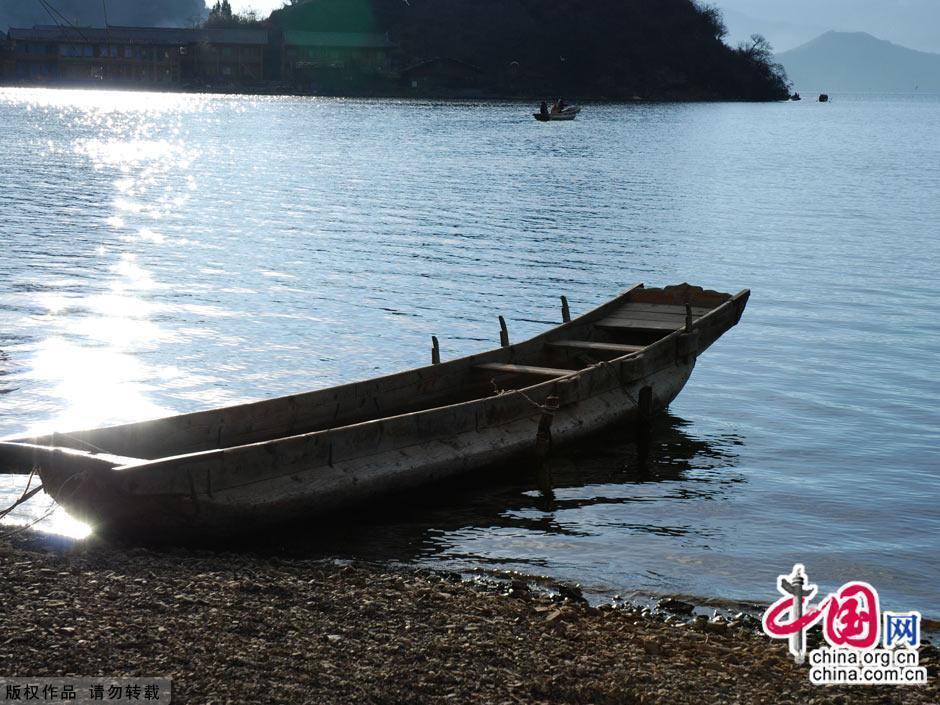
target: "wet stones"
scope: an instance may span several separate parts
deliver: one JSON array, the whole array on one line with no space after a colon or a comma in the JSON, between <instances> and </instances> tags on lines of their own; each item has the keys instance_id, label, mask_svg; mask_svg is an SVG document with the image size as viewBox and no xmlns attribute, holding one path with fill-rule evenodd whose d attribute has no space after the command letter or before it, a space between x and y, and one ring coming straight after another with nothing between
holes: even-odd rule
<instances>
[{"instance_id":1,"label":"wet stones","mask_svg":"<svg viewBox=\"0 0 940 705\"><path fill-rule=\"evenodd\" d=\"M666 598L660 599L656 606L661 610L682 615L691 615L696 607L693 604L673 598Z\"/></svg>"}]
</instances>

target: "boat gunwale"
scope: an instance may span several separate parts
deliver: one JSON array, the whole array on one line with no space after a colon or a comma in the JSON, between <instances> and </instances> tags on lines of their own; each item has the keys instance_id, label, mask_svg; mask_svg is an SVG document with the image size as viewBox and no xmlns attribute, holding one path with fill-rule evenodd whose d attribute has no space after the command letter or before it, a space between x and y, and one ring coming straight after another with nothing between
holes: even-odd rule
<instances>
[{"instance_id":1,"label":"boat gunwale","mask_svg":"<svg viewBox=\"0 0 940 705\"><path fill-rule=\"evenodd\" d=\"M495 348L434 364L400 370L383 375L348 382L338 385L229 405L113 425L62 432L51 432L33 436L0 437L0 441L11 443L28 443L36 445L49 445L38 441L52 440L53 435L68 441L70 437L106 431L114 433L131 431L136 427L151 423L171 420L181 422L196 420L201 416L226 412L238 409L248 411L282 403L288 403L299 398L326 392L349 391L360 385L384 382L431 370L439 372L477 364L482 357L489 355L500 356L524 346L536 343L540 338L548 336L557 331L588 323L592 317L599 317L609 308L619 303L637 289L646 289L643 282L631 286L616 296L579 316L523 341L508 346ZM193 453L211 452L225 448L213 448ZM156 460L171 456L160 456L149 460ZM292 434L286 437L306 434ZM358 422L365 423L374 419ZM224 446L230 448L241 446ZM261 443L270 441L257 441Z\"/></svg>"},{"instance_id":2,"label":"boat gunwale","mask_svg":"<svg viewBox=\"0 0 940 705\"><path fill-rule=\"evenodd\" d=\"M116 478L130 478L124 473L133 472L134 476L152 471L174 472L185 470L189 464L205 462L213 463L264 447L270 449L306 440L316 444L331 434L354 433L358 430L407 418L463 409L490 404L500 397L490 395L373 418L299 433L283 435L251 442L150 458L141 458L139 462L127 463L100 470ZM198 417L202 414L211 414L233 409L244 409L308 395L353 388L360 384L418 375L423 371L448 366L452 368L469 367L488 359L513 359L517 352L529 353L540 343L547 343L554 339L562 339L574 329L580 328L579 334L592 333L594 325L606 315L629 301L630 296L638 291L664 291L672 287L655 287L647 290L643 283L639 283L572 320L558 325L515 345L491 349L435 365L409 369L374 378L347 383L343 385L224 407L217 408L92 430L117 429L131 429L154 421ZM562 377L558 377L517 389L507 389L503 394L517 399L543 391L550 392L557 384L588 377L601 368L627 361L659 356L665 347L687 331L683 325L640 349L577 369ZM693 320L693 329L702 326L743 297L745 301L750 292L746 288L733 295L693 287L700 293L719 295L725 299L710 308L709 312ZM513 418L501 423L494 423L494 427L517 421L525 417L515 410ZM740 314L728 322L715 339L737 323ZM388 448L357 457L366 457L388 451ZM697 356L704 348L700 347L693 353ZM333 464L331 450L329 465ZM654 373L646 370L643 376ZM529 417L539 412L533 410Z\"/></svg>"}]
</instances>

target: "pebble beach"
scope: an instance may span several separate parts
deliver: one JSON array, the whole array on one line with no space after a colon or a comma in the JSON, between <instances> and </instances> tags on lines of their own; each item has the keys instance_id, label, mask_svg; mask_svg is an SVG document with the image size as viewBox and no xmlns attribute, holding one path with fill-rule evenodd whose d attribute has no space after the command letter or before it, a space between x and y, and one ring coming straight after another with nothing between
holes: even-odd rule
<instances>
[{"instance_id":1,"label":"pebble beach","mask_svg":"<svg viewBox=\"0 0 940 705\"><path fill-rule=\"evenodd\" d=\"M460 575L318 560L294 560L201 550L124 547L92 539L63 545L23 532L0 539L0 604L0 676L159 676L173 679L173 703L409 703L494 703L697 704L701 703L926 705L940 702L935 646L921 647L921 664L928 668L929 684L910 687L812 686L805 667L795 666L783 645L765 638L751 619L730 621L669 619L636 606L588 605L574 586L550 594L532 589L523 581L492 583L462 580Z\"/></svg>"}]
</instances>

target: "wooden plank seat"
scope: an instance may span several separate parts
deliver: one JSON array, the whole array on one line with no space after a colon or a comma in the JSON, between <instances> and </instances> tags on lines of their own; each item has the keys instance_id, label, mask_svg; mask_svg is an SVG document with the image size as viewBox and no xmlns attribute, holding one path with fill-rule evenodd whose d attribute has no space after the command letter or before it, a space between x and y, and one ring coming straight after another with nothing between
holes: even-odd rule
<instances>
[{"instance_id":1,"label":"wooden plank seat","mask_svg":"<svg viewBox=\"0 0 940 705\"><path fill-rule=\"evenodd\" d=\"M684 327L684 320L677 320L673 322L664 321L633 319L627 318L610 316L599 321L595 324L598 328L613 330L623 330L640 331L654 333L670 332Z\"/></svg>"},{"instance_id":2,"label":"wooden plank seat","mask_svg":"<svg viewBox=\"0 0 940 705\"><path fill-rule=\"evenodd\" d=\"M623 319L643 321L655 321L671 323L678 322L684 324L686 318L685 314L680 314L657 312L631 311L614 311L605 318L618 319ZM697 315L693 314L693 321L701 317Z\"/></svg>"},{"instance_id":3,"label":"wooden plank seat","mask_svg":"<svg viewBox=\"0 0 940 705\"><path fill-rule=\"evenodd\" d=\"M485 363L483 364L474 365L474 369L482 371L502 373L505 374L522 374L534 376L555 377L560 377L569 375L578 371L576 370L566 369L504 363Z\"/></svg>"},{"instance_id":4,"label":"wooden plank seat","mask_svg":"<svg viewBox=\"0 0 940 705\"><path fill-rule=\"evenodd\" d=\"M556 348L564 348L587 351L620 353L623 354L637 352L643 350L645 346L625 344L562 339L545 343L549 346Z\"/></svg>"},{"instance_id":5,"label":"wooden plank seat","mask_svg":"<svg viewBox=\"0 0 940 705\"><path fill-rule=\"evenodd\" d=\"M612 327L621 328L661 330L674 330L684 326L687 318L687 313L684 306L643 304L635 305L629 303L616 309L610 313L599 323L604 325L609 324L620 324ZM710 313L710 309L699 307L691 307L691 316L694 321Z\"/></svg>"},{"instance_id":6,"label":"wooden plank seat","mask_svg":"<svg viewBox=\"0 0 940 705\"><path fill-rule=\"evenodd\" d=\"M677 330L685 327L689 313L693 321L710 313L711 309L700 306L691 306L687 309L685 305L626 302L595 324L601 329L661 334Z\"/></svg>"},{"instance_id":7,"label":"wooden plank seat","mask_svg":"<svg viewBox=\"0 0 940 705\"><path fill-rule=\"evenodd\" d=\"M628 302L614 310L613 315L620 313L628 313L641 312L672 315L679 315L684 317L686 313L685 305L660 304ZM691 311L694 317L701 317L711 312L711 308L699 306L691 306Z\"/></svg>"}]
</instances>

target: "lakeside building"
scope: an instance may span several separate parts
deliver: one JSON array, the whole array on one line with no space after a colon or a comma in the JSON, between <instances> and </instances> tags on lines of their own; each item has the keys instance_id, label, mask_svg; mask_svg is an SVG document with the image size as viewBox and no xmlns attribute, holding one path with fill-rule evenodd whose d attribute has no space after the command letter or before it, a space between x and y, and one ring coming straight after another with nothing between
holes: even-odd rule
<instances>
[{"instance_id":1,"label":"lakeside building","mask_svg":"<svg viewBox=\"0 0 940 705\"><path fill-rule=\"evenodd\" d=\"M268 31L253 29L106 27L68 27L39 25L32 28L9 28L9 39L12 45L13 76L16 80L29 82L120 83L170 86L196 82L244 85L261 82L264 70L264 50L268 42Z\"/></svg>"},{"instance_id":2,"label":"lakeside building","mask_svg":"<svg viewBox=\"0 0 940 705\"><path fill-rule=\"evenodd\" d=\"M321 32L288 30L283 32L281 44L281 78L296 85L304 85L310 83L325 83L331 86L338 83L370 80L388 75L391 66L390 51L395 47L386 34L367 32Z\"/></svg>"},{"instance_id":3,"label":"lakeside building","mask_svg":"<svg viewBox=\"0 0 940 705\"><path fill-rule=\"evenodd\" d=\"M402 85L410 92L417 95L456 94L471 95L476 91L483 91L485 76L484 70L473 64L448 57L435 57L430 59L423 60L401 69L399 73Z\"/></svg>"},{"instance_id":4,"label":"lakeside building","mask_svg":"<svg viewBox=\"0 0 940 705\"><path fill-rule=\"evenodd\" d=\"M248 85L260 83L265 77L265 54L269 41L269 32L263 29L233 28L209 28L195 31L201 36L195 44L194 77L212 83L235 83L239 85Z\"/></svg>"}]
</instances>

